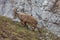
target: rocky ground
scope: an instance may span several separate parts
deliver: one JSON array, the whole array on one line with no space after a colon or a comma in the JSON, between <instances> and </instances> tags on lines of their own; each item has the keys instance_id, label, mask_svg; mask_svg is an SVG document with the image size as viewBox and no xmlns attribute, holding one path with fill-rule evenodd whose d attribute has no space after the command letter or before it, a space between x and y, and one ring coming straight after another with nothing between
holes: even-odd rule
<instances>
[{"instance_id":1,"label":"rocky ground","mask_svg":"<svg viewBox=\"0 0 60 40\"><path fill-rule=\"evenodd\" d=\"M18 22L13 22L12 19L7 18L3 16L4 17L0 16L0 40L60 40L60 38L55 35L47 30L46 28L41 28L39 32L37 31L35 32L30 30L25 27L27 26L23 26Z\"/></svg>"}]
</instances>

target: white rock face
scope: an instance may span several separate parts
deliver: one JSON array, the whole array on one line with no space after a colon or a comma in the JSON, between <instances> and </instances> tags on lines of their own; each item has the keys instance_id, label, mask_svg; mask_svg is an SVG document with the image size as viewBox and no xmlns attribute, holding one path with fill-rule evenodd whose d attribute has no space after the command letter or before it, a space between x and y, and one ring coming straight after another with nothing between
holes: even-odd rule
<instances>
[{"instance_id":1,"label":"white rock face","mask_svg":"<svg viewBox=\"0 0 60 40\"><path fill-rule=\"evenodd\" d=\"M15 21L19 21L18 17L17 19L13 19L13 15L14 17L13 13L13 9L16 7L18 7L17 11L18 10L20 12L29 13L27 14L32 14L37 20L40 25L46 27L50 30L54 32L56 33L54 34L60 35L60 15L58 13L48 12L52 9L50 8L53 8L53 6L56 1L57 0L0 0L0 15L5 16L11 18Z\"/></svg>"}]
</instances>

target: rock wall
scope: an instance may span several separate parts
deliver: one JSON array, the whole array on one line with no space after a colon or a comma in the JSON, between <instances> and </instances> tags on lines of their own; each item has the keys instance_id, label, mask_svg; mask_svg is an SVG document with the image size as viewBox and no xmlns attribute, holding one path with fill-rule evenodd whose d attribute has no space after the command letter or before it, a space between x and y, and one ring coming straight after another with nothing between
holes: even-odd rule
<instances>
[{"instance_id":1,"label":"rock wall","mask_svg":"<svg viewBox=\"0 0 60 40\"><path fill-rule=\"evenodd\" d=\"M60 14L59 16L60 12L60 8L59 10L60 5L59 7L55 7L58 5L59 5L60 0L59 2L59 0L0 0L0 15L5 16L6 16L13 19L15 21L19 21L19 19L18 18L14 19L13 18L13 9L16 7L20 8L16 10L18 10L18 12L22 12L32 14L37 20L39 25L40 23L40 26L44 26L45 27L59 36L60 34ZM58 4L56 4L56 3L57 3ZM57 8L58 8L58 9L57 10Z\"/></svg>"}]
</instances>

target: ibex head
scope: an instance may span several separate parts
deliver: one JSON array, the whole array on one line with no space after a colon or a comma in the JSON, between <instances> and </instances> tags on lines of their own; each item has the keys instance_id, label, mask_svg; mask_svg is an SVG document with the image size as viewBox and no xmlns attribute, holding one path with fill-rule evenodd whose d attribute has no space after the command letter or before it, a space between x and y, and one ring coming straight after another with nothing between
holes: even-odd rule
<instances>
[{"instance_id":1,"label":"ibex head","mask_svg":"<svg viewBox=\"0 0 60 40\"><path fill-rule=\"evenodd\" d=\"M17 16L17 10L18 8L17 7L13 9L14 15L14 20Z\"/></svg>"}]
</instances>

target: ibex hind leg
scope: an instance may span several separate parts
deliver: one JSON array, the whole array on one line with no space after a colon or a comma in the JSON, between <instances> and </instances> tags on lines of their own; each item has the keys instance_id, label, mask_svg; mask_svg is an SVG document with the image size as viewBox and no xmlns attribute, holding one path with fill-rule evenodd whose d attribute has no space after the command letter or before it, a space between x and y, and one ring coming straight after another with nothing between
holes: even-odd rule
<instances>
[{"instance_id":1,"label":"ibex hind leg","mask_svg":"<svg viewBox=\"0 0 60 40\"><path fill-rule=\"evenodd\" d=\"M29 25L28 24L28 29L32 31L35 31L35 28L33 26Z\"/></svg>"},{"instance_id":2,"label":"ibex hind leg","mask_svg":"<svg viewBox=\"0 0 60 40\"><path fill-rule=\"evenodd\" d=\"M35 31L35 29L36 28L32 27L32 31Z\"/></svg>"},{"instance_id":3,"label":"ibex hind leg","mask_svg":"<svg viewBox=\"0 0 60 40\"><path fill-rule=\"evenodd\" d=\"M32 28L33 31L38 31L38 30L37 26L33 27Z\"/></svg>"},{"instance_id":4,"label":"ibex hind leg","mask_svg":"<svg viewBox=\"0 0 60 40\"><path fill-rule=\"evenodd\" d=\"M27 27L27 29L32 30L32 28L30 24L26 23Z\"/></svg>"}]
</instances>

